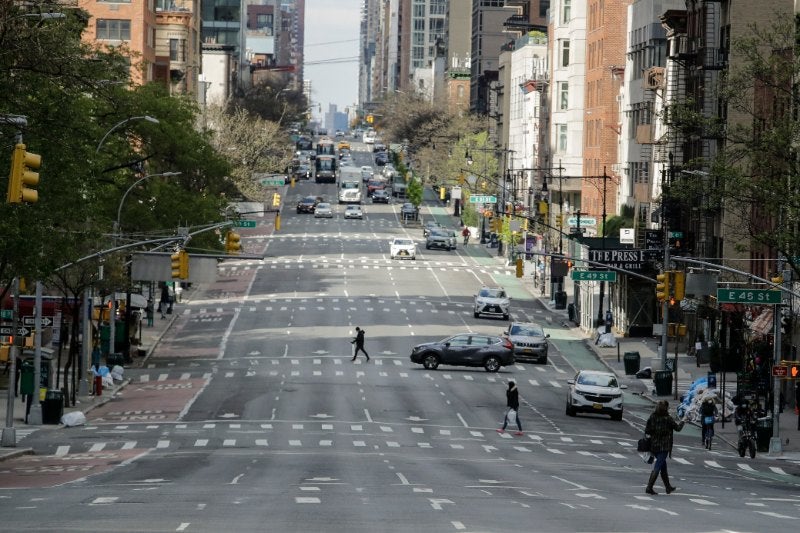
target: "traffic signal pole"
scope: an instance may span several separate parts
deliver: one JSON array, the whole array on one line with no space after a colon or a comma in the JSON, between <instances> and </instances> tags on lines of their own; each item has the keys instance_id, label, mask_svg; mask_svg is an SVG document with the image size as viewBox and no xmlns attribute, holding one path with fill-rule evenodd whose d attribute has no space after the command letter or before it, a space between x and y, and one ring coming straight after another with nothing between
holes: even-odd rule
<instances>
[{"instance_id":1,"label":"traffic signal pole","mask_svg":"<svg viewBox=\"0 0 800 533\"><path fill-rule=\"evenodd\" d=\"M16 387L17 383L16 378L16 365L19 349L17 339L21 337L18 335L19 315L19 278L15 277L13 281L13 308L12 329L13 341L11 347L9 356L10 358L8 392L6 411L6 423L1 435L0 444L4 447L16 447L16 432L13 426L14 406Z\"/></svg>"}]
</instances>

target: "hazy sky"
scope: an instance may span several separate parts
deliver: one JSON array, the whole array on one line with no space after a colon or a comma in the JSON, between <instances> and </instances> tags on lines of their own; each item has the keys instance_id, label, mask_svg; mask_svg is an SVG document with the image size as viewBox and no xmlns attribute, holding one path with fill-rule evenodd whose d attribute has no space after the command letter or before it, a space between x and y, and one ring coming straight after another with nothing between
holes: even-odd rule
<instances>
[{"instance_id":1,"label":"hazy sky","mask_svg":"<svg viewBox=\"0 0 800 533\"><path fill-rule=\"evenodd\" d=\"M358 99L358 67L360 22L361 18L360 11L363 0L306 0L305 41L304 57L305 61L304 76L306 80L311 80L311 98L315 117L320 116L316 105L321 103L323 113L327 112L329 103L337 104L339 111L343 111L345 107L356 104Z\"/></svg>"}]
</instances>

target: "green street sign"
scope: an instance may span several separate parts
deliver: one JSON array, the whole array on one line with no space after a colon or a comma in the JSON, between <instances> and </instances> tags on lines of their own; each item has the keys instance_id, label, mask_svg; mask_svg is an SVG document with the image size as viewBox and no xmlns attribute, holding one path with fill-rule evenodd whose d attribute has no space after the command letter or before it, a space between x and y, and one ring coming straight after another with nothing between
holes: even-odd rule
<instances>
[{"instance_id":1,"label":"green street sign","mask_svg":"<svg viewBox=\"0 0 800 533\"><path fill-rule=\"evenodd\" d=\"M285 185L285 178L281 177L273 177L269 178L262 178L259 182L261 186L281 186Z\"/></svg>"},{"instance_id":2,"label":"green street sign","mask_svg":"<svg viewBox=\"0 0 800 533\"><path fill-rule=\"evenodd\" d=\"M741 303L771 305L781 304L781 291L764 289L723 289L717 288L717 298L719 303Z\"/></svg>"},{"instance_id":3,"label":"green street sign","mask_svg":"<svg viewBox=\"0 0 800 533\"><path fill-rule=\"evenodd\" d=\"M578 281L600 281L617 282L617 273L614 271L581 271L573 270L571 273L571 279Z\"/></svg>"},{"instance_id":4,"label":"green street sign","mask_svg":"<svg viewBox=\"0 0 800 533\"><path fill-rule=\"evenodd\" d=\"M13 319L13 310L9 309L4 309L0 311L0 318L4 319L9 320Z\"/></svg>"},{"instance_id":5,"label":"green street sign","mask_svg":"<svg viewBox=\"0 0 800 533\"><path fill-rule=\"evenodd\" d=\"M473 195L469 197L469 203L478 203L482 204L487 203L497 203L497 197L492 195Z\"/></svg>"},{"instance_id":6,"label":"green street sign","mask_svg":"<svg viewBox=\"0 0 800 533\"><path fill-rule=\"evenodd\" d=\"M241 219L242 220L238 220L234 221L234 227L249 228L255 228L257 224L255 220L251 220Z\"/></svg>"},{"instance_id":7,"label":"green street sign","mask_svg":"<svg viewBox=\"0 0 800 533\"><path fill-rule=\"evenodd\" d=\"M672 239L681 239L685 236L684 235L682 231L670 231L669 234L669 238Z\"/></svg>"}]
</instances>

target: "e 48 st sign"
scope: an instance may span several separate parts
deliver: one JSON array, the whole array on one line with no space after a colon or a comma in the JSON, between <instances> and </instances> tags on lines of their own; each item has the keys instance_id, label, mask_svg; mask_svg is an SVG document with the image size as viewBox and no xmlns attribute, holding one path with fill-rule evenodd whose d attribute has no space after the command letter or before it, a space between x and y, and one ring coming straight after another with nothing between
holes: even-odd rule
<instances>
[{"instance_id":1,"label":"e 48 st sign","mask_svg":"<svg viewBox=\"0 0 800 533\"><path fill-rule=\"evenodd\" d=\"M781 304L781 291L776 290L758 289L721 289L717 288L717 298L720 303L737 303L760 304L766 305L773 304Z\"/></svg>"}]
</instances>

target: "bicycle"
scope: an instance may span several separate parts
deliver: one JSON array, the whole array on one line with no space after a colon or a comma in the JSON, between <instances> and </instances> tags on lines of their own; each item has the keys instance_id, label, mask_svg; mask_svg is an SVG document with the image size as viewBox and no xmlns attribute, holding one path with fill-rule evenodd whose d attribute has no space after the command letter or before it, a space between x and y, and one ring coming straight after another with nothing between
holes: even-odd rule
<instances>
[{"instance_id":1,"label":"bicycle","mask_svg":"<svg viewBox=\"0 0 800 533\"><path fill-rule=\"evenodd\" d=\"M464 235L463 238L463 245L467 245L469 240L469 235Z\"/></svg>"},{"instance_id":2,"label":"bicycle","mask_svg":"<svg viewBox=\"0 0 800 533\"><path fill-rule=\"evenodd\" d=\"M714 434L714 416L708 416L704 418L703 431L703 443L705 448L709 450L711 449L712 442Z\"/></svg>"}]
</instances>

